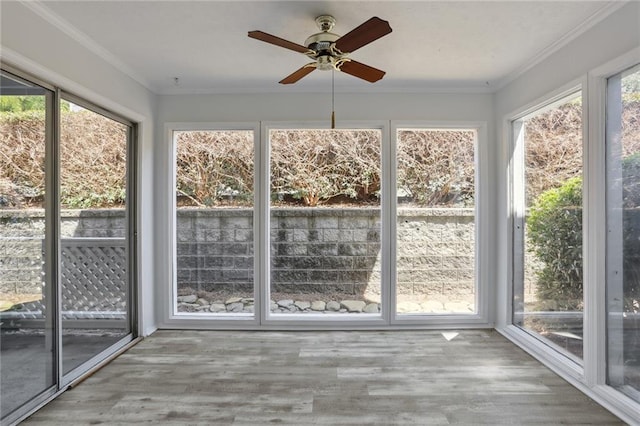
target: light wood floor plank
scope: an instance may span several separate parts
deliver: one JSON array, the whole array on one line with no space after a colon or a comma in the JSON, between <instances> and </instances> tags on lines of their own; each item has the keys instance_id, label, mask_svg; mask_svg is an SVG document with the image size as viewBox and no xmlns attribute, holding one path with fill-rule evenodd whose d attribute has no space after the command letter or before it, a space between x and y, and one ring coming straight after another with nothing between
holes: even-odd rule
<instances>
[{"instance_id":1,"label":"light wood floor plank","mask_svg":"<svg viewBox=\"0 0 640 426\"><path fill-rule=\"evenodd\" d=\"M175 425L357 425L540 424L611 425L622 424L617 418L495 332L484 330L465 330L449 341L438 331L270 332L158 331L26 420L24 424L152 424Z\"/></svg>"}]
</instances>

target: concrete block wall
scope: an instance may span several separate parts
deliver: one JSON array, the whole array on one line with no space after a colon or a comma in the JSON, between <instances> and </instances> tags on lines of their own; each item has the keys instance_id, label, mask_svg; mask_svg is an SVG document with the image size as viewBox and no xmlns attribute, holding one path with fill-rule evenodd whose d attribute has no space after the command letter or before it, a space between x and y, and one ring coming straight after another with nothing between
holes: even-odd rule
<instances>
[{"instance_id":1,"label":"concrete block wall","mask_svg":"<svg viewBox=\"0 0 640 426\"><path fill-rule=\"evenodd\" d=\"M44 210L38 209L29 210L0 210L0 293L9 294L38 294L42 293L43 277L45 225L45 217ZM126 218L124 209L98 209L94 210L62 210L60 227L62 238L84 237L89 238L124 238L126 234Z\"/></svg>"},{"instance_id":2,"label":"concrete block wall","mask_svg":"<svg viewBox=\"0 0 640 426\"><path fill-rule=\"evenodd\" d=\"M254 255L253 209L200 209L182 208L178 210L176 228L177 270L178 290L192 289L198 291L211 291L252 292L254 271L253 263Z\"/></svg>"},{"instance_id":3,"label":"concrete block wall","mask_svg":"<svg viewBox=\"0 0 640 426\"><path fill-rule=\"evenodd\" d=\"M270 245L271 253L270 263L272 291L289 293L332 292L357 295L380 293L381 261L380 211L376 208L274 208L271 213ZM474 209L398 209L397 279L399 291L404 294L474 294ZM178 216L178 288L200 291L232 291L251 292L253 284L253 211L239 209L180 209Z\"/></svg>"},{"instance_id":4,"label":"concrete block wall","mask_svg":"<svg viewBox=\"0 0 640 426\"><path fill-rule=\"evenodd\" d=\"M43 264L44 260L43 245L45 226L43 210L2 210L0 214L0 294L38 294L42 293L43 277Z\"/></svg>"},{"instance_id":5,"label":"concrete block wall","mask_svg":"<svg viewBox=\"0 0 640 426\"><path fill-rule=\"evenodd\" d=\"M380 294L380 210L376 208L313 208L291 209L283 208L272 210L271 223L271 283L273 292L309 293L335 292L343 294L362 295L366 292Z\"/></svg>"},{"instance_id":6,"label":"concrete block wall","mask_svg":"<svg viewBox=\"0 0 640 426\"><path fill-rule=\"evenodd\" d=\"M276 208L272 210L270 235L272 292L333 292L355 295L380 293L381 259L380 210L376 208ZM399 208L397 224L397 283L400 294L472 294L474 290L474 218L472 209L415 209ZM177 262L178 288L200 291L250 292L253 286L254 268L253 211L249 209L184 209L177 211ZM2 211L0 215L0 292L39 293L42 283L42 243L44 220L43 211ZM61 229L64 237L125 237L125 219L124 210L101 210L63 211Z\"/></svg>"},{"instance_id":7,"label":"concrete block wall","mask_svg":"<svg viewBox=\"0 0 640 426\"><path fill-rule=\"evenodd\" d=\"M436 295L468 295L474 293L475 255L475 221L473 209L429 209L399 208L397 215L397 286L399 294Z\"/></svg>"}]
</instances>

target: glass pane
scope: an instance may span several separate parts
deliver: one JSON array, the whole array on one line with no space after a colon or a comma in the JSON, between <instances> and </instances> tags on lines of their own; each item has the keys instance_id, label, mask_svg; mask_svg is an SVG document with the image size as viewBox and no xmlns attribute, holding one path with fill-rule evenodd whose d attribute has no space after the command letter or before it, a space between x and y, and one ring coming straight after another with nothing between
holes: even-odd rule
<instances>
[{"instance_id":1,"label":"glass pane","mask_svg":"<svg viewBox=\"0 0 640 426\"><path fill-rule=\"evenodd\" d=\"M45 276L46 220L48 213L44 210L45 188L45 155L46 133L46 117L47 99L50 95L46 90L1 73L0 100L0 272L0 404L3 418L54 384L54 343L52 324L50 286L44 285L50 278Z\"/></svg>"},{"instance_id":2,"label":"glass pane","mask_svg":"<svg viewBox=\"0 0 640 426\"><path fill-rule=\"evenodd\" d=\"M61 207L60 230L61 234L60 247L63 373L67 373L115 343L130 332L128 317L127 236L127 185L127 150L130 127L66 101L61 101L60 147L60 197Z\"/></svg>"},{"instance_id":3,"label":"glass pane","mask_svg":"<svg viewBox=\"0 0 640 426\"><path fill-rule=\"evenodd\" d=\"M608 81L607 130L607 245L608 383L640 403L640 119L640 65L612 78Z\"/></svg>"},{"instance_id":4,"label":"glass pane","mask_svg":"<svg viewBox=\"0 0 640 426\"><path fill-rule=\"evenodd\" d=\"M398 314L468 314L475 313L475 217L474 206L475 190L474 186L475 164L474 157L476 136L474 131L464 130L446 130L407 129L397 131L397 235L396 239L397 257L396 297Z\"/></svg>"},{"instance_id":5,"label":"glass pane","mask_svg":"<svg viewBox=\"0 0 640 426\"><path fill-rule=\"evenodd\" d=\"M271 233L270 242L270 311L275 314L300 313L306 314L359 313L380 313L380 162L381 130L271 130L269 134L271 183L270 218Z\"/></svg>"},{"instance_id":6,"label":"glass pane","mask_svg":"<svg viewBox=\"0 0 640 426\"><path fill-rule=\"evenodd\" d=\"M205 131L180 131L174 133L176 148L176 243L177 268L176 309L179 313L246 316L254 316L254 231L254 132L245 130L209 130Z\"/></svg>"},{"instance_id":7,"label":"glass pane","mask_svg":"<svg viewBox=\"0 0 640 426\"><path fill-rule=\"evenodd\" d=\"M524 182L515 190L524 189L524 198L516 193L515 198L524 200L523 217L516 219L516 236L520 235L520 245L515 244L514 250L522 250L520 284L514 287L514 323L544 338L546 342L577 357L582 359L583 319L582 217L582 113L581 94L577 93L514 123L524 146Z\"/></svg>"}]
</instances>

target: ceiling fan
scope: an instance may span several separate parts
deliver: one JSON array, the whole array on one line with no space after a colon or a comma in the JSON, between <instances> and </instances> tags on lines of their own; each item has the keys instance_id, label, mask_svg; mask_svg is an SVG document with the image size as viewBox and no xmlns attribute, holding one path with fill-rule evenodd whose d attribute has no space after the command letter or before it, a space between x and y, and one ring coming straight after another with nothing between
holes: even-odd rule
<instances>
[{"instance_id":1,"label":"ceiling fan","mask_svg":"<svg viewBox=\"0 0 640 426\"><path fill-rule=\"evenodd\" d=\"M285 84L291 84L295 83L316 69L323 70L335 69L373 83L379 80L385 75L384 71L350 59L348 55L358 49L392 32L391 28L388 22L376 17L370 19L343 36L330 32L336 23L335 18L329 15L323 15L316 18L316 22L321 31L308 37L303 45L298 44L261 31L250 31L247 36L272 44L304 54L315 61L297 70L278 83Z\"/></svg>"}]
</instances>

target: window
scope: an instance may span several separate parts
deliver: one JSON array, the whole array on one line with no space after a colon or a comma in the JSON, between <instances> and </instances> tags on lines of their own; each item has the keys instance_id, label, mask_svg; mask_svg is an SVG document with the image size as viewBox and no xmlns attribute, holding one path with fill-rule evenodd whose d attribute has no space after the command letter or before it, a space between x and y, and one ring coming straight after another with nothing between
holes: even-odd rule
<instances>
[{"instance_id":1,"label":"window","mask_svg":"<svg viewBox=\"0 0 640 426\"><path fill-rule=\"evenodd\" d=\"M379 314L381 306L381 150L382 132L376 129L340 130L287 130L271 129L269 133L270 149L270 312L275 315L295 313L306 314Z\"/></svg>"},{"instance_id":2,"label":"window","mask_svg":"<svg viewBox=\"0 0 640 426\"><path fill-rule=\"evenodd\" d=\"M606 194L607 216L607 346L608 384L640 402L640 126L638 120L640 109L640 65L608 78L607 86L606 156L607 178Z\"/></svg>"},{"instance_id":3,"label":"window","mask_svg":"<svg viewBox=\"0 0 640 426\"><path fill-rule=\"evenodd\" d=\"M396 193L397 199L396 222L396 309L399 314L468 314L476 312L475 257L475 163L476 131L451 129L398 129L396 136Z\"/></svg>"},{"instance_id":4,"label":"window","mask_svg":"<svg viewBox=\"0 0 640 426\"><path fill-rule=\"evenodd\" d=\"M176 218L176 267L175 310L179 314L208 314L220 316L253 316L255 305L254 282L254 130L185 130L174 132L176 168L175 185Z\"/></svg>"},{"instance_id":5,"label":"window","mask_svg":"<svg viewBox=\"0 0 640 426\"><path fill-rule=\"evenodd\" d=\"M266 124L259 128L251 123L231 129L221 124L168 124L174 150L174 275L168 323L215 321L230 326L287 324L297 326L314 322L326 324L407 324L433 320L443 322L454 316L457 323L486 321L486 306L482 309L477 273L477 153L482 124L448 128L394 127L394 147L388 141L390 134L386 125L323 129Z\"/></svg>"},{"instance_id":6,"label":"window","mask_svg":"<svg viewBox=\"0 0 640 426\"><path fill-rule=\"evenodd\" d=\"M581 92L576 92L542 107L512 123L516 151L513 182L514 234L514 264L513 323L541 338L547 343L578 360L583 356L583 306L582 223L582 111Z\"/></svg>"}]
</instances>

